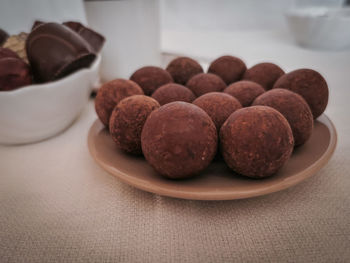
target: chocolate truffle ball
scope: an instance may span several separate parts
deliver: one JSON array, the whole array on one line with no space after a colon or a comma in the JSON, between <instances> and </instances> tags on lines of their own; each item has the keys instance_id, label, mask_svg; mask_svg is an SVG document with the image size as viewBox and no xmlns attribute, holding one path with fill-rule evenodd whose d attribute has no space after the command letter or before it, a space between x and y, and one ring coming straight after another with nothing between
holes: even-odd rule
<instances>
[{"instance_id":1,"label":"chocolate truffle ball","mask_svg":"<svg viewBox=\"0 0 350 263\"><path fill-rule=\"evenodd\" d=\"M179 84L185 85L188 81L191 78L195 75L201 73L203 73L203 70L200 64L194 60L190 58L186 57L180 57L171 61L168 65L166 69L171 75L173 78L174 82L178 83Z\"/></svg>"},{"instance_id":2,"label":"chocolate truffle ball","mask_svg":"<svg viewBox=\"0 0 350 263\"><path fill-rule=\"evenodd\" d=\"M218 58L211 63L207 72L215 74L221 77L227 85L228 85L241 79L243 75L246 70L246 66L244 62L240 59L236 57L226 55L228 56L222 56Z\"/></svg>"},{"instance_id":3,"label":"chocolate truffle ball","mask_svg":"<svg viewBox=\"0 0 350 263\"><path fill-rule=\"evenodd\" d=\"M218 92L211 92L203 95L194 100L193 104L201 108L210 116L214 123L218 132L222 125L231 114L242 107L239 101L235 98L227 94Z\"/></svg>"},{"instance_id":4,"label":"chocolate truffle ball","mask_svg":"<svg viewBox=\"0 0 350 263\"><path fill-rule=\"evenodd\" d=\"M196 75L189 80L186 85L194 94L198 97L206 93L213 92L219 92L223 91L226 87L225 83L221 78L214 74L208 73L202 73Z\"/></svg>"},{"instance_id":5,"label":"chocolate truffle ball","mask_svg":"<svg viewBox=\"0 0 350 263\"><path fill-rule=\"evenodd\" d=\"M8 57L0 59L0 91L7 91L19 88L25 86L32 84L32 76L31 71L29 65L22 60L18 58Z\"/></svg>"},{"instance_id":6,"label":"chocolate truffle ball","mask_svg":"<svg viewBox=\"0 0 350 263\"><path fill-rule=\"evenodd\" d=\"M172 76L165 70L161 68L152 66L148 66L140 68L131 75L130 80L131 80L137 83L143 90L146 95L150 95L157 89L161 86L166 84L169 83L173 82Z\"/></svg>"},{"instance_id":7,"label":"chocolate truffle ball","mask_svg":"<svg viewBox=\"0 0 350 263\"><path fill-rule=\"evenodd\" d=\"M118 147L123 150L129 153L134 154L142 154L141 143L141 135L142 129L146 120L152 111L160 107L159 103L152 98L144 95L134 95L123 99L120 101L114 109L111 115L110 119L109 128L111 136Z\"/></svg>"},{"instance_id":8,"label":"chocolate truffle ball","mask_svg":"<svg viewBox=\"0 0 350 263\"><path fill-rule=\"evenodd\" d=\"M280 112L288 121L293 133L294 141L296 147L303 144L308 140L312 133L313 125L313 117L310 109L308 105L304 99L299 95L291 91L284 89L273 89L261 95L254 100L253 105L257 105L268 106L273 108Z\"/></svg>"},{"instance_id":9,"label":"chocolate truffle ball","mask_svg":"<svg viewBox=\"0 0 350 263\"><path fill-rule=\"evenodd\" d=\"M191 103L196 97L195 96L191 90L182 85L174 83L171 83L164 85L159 88L152 94L152 98L156 99L159 103L161 105L176 101L182 101Z\"/></svg>"},{"instance_id":10,"label":"chocolate truffle ball","mask_svg":"<svg viewBox=\"0 0 350 263\"><path fill-rule=\"evenodd\" d=\"M272 63L259 63L248 69L245 73L243 77L244 80L248 80L253 81L260 84L265 90L268 90L272 88L274 84L284 73L284 71L278 66Z\"/></svg>"},{"instance_id":11,"label":"chocolate truffle ball","mask_svg":"<svg viewBox=\"0 0 350 263\"><path fill-rule=\"evenodd\" d=\"M247 107L251 105L255 98L265 92L264 88L259 84L251 81L242 80L231 84L224 91L224 93L226 93L230 95L235 97L241 104L243 107Z\"/></svg>"},{"instance_id":12,"label":"chocolate truffle ball","mask_svg":"<svg viewBox=\"0 0 350 263\"><path fill-rule=\"evenodd\" d=\"M173 102L162 106L151 113L144 126L141 137L142 149L144 155L146 159L154 169L162 175L166 177L175 179L189 177L199 173L208 166L216 154L217 146L217 134L215 126L210 117L200 108L192 104L184 102Z\"/></svg>"},{"instance_id":13,"label":"chocolate truffle ball","mask_svg":"<svg viewBox=\"0 0 350 263\"><path fill-rule=\"evenodd\" d=\"M144 94L141 88L134 82L130 80L120 79L116 79L102 85L99 89L95 99L95 109L98 116L101 121L105 126L109 126L109 120L112 112L115 106L123 99L130 96L135 95L142 95Z\"/></svg>"},{"instance_id":14,"label":"chocolate truffle ball","mask_svg":"<svg viewBox=\"0 0 350 263\"><path fill-rule=\"evenodd\" d=\"M294 146L292 131L287 121L283 115L271 107L263 106L253 106L238 110L231 115L222 126L220 132L220 138L222 154L227 165L234 171L242 175L255 178L261 178L270 176L277 172L290 157Z\"/></svg>"},{"instance_id":15,"label":"chocolate truffle ball","mask_svg":"<svg viewBox=\"0 0 350 263\"><path fill-rule=\"evenodd\" d=\"M314 120L321 115L324 111L328 103L328 99L329 93L327 84L324 78L317 72L311 69L298 69L282 76L275 84L273 88L281 88L290 90L299 94L305 99L309 106L313 115Z\"/></svg>"}]
</instances>

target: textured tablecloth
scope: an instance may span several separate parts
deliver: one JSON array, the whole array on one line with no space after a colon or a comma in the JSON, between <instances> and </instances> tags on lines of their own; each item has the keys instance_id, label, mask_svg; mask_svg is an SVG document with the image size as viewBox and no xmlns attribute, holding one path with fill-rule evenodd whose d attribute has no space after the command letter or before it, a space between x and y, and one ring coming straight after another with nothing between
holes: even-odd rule
<instances>
[{"instance_id":1,"label":"textured tablecloth","mask_svg":"<svg viewBox=\"0 0 350 263\"><path fill-rule=\"evenodd\" d=\"M135 189L121 182L100 168L89 155L87 144L87 133L96 117L91 100L77 121L67 130L55 137L39 143L21 146L0 146L0 262L350 262L350 119L349 115L350 75L350 52L329 53L303 50L281 40L270 41L270 36L257 38L254 43L242 45L229 35L197 35L195 39L177 42L171 38L177 34L172 34L162 43L165 50L183 53L187 50L197 56L204 54L210 59L222 53L241 54L249 66L262 59L277 61L288 70L298 67L312 67L321 71L329 83L331 95L327 113L337 128L339 139L336 151L328 165L307 181L281 192L250 199L218 202L181 200L163 197ZM207 45L189 51L190 44L198 47L197 41L207 41ZM178 50L173 47L176 43L183 48ZM246 40L254 40L253 35ZM221 44L222 50L216 50Z\"/></svg>"}]
</instances>

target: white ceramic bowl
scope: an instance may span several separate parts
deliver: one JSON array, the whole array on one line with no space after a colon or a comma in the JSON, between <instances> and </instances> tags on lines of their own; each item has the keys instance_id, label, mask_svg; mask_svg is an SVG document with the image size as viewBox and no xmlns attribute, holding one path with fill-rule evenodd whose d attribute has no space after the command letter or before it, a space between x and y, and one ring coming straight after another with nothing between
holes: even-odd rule
<instances>
[{"instance_id":1,"label":"white ceramic bowl","mask_svg":"<svg viewBox=\"0 0 350 263\"><path fill-rule=\"evenodd\" d=\"M340 49L350 48L350 8L338 8L316 7L309 7L307 8L302 8L289 11L286 15L289 27L297 43L302 46L310 48L330 50L342 50Z\"/></svg>"},{"instance_id":2,"label":"white ceramic bowl","mask_svg":"<svg viewBox=\"0 0 350 263\"><path fill-rule=\"evenodd\" d=\"M10 91L0 91L0 144L19 144L35 142L48 138L58 133L68 127L77 118L89 99L90 94L93 87L99 80L99 70L101 59L100 54L89 68L82 69L60 80L43 84L32 85L14 90Z\"/></svg>"}]
</instances>

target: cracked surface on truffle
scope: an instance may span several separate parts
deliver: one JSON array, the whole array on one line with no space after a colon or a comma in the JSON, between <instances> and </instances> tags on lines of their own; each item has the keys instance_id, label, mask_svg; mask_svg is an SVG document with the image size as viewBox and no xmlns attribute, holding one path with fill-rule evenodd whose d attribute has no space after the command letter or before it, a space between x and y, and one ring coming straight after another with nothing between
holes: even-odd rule
<instances>
[{"instance_id":1,"label":"cracked surface on truffle","mask_svg":"<svg viewBox=\"0 0 350 263\"><path fill-rule=\"evenodd\" d=\"M266 91L264 89L260 84L250 81L243 80L233 83L226 88L223 92L229 94L237 99L241 103L243 107L247 107L251 105L253 103L254 99Z\"/></svg>"},{"instance_id":2,"label":"cracked surface on truffle","mask_svg":"<svg viewBox=\"0 0 350 263\"><path fill-rule=\"evenodd\" d=\"M196 97L191 90L184 86L179 84L174 83L171 83L164 85L159 88L152 94L152 98L156 99L159 103L161 105L176 101L182 101L191 103Z\"/></svg>"},{"instance_id":3,"label":"cracked surface on truffle","mask_svg":"<svg viewBox=\"0 0 350 263\"><path fill-rule=\"evenodd\" d=\"M244 80L249 80L258 83L266 90L272 89L273 86L276 81L283 75L284 75L284 71L278 66L276 64L270 63L259 63L248 69L245 73L243 77Z\"/></svg>"},{"instance_id":4,"label":"cracked surface on truffle","mask_svg":"<svg viewBox=\"0 0 350 263\"><path fill-rule=\"evenodd\" d=\"M304 144L310 137L312 133L313 127L313 116L311 111L308 105L304 99L299 95L291 91L284 89L272 89L255 99L253 105L260 105L272 107L278 111L286 118L290 125L292 130L295 144L297 146Z\"/></svg>"},{"instance_id":5,"label":"cracked surface on truffle","mask_svg":"<svg viewBox=\"0 0 350 263\"><path fill-rule=\"evenodd\" d=\"M227 56L222 56L213 61L210 65L208 69L208 73L212 73L217 75L221 77L227 85L228 85L241 79L243 75L246 70L246 66L244 62L240 59L236 57L225 55Z\"/></svg>"},{"instance_id":6,"label":"cracked surface on truffle","mask_svg":"<svg viewBox=\"0 0 350 263\"><path fill-rule=\"evenodd\" d=\"M281 88L290 90L299 94L305 99L309 106L312 112L314 119L318 117L323 113L327 106L329 93L328 87L326 82L322 75L315 71L311 69L298 69L282 76L275 84L273 88Z\"/></svg>"},{"instance_id":7,"label":"cracked surface on truffle","mask_svg":"<svg viewBox=\"0 0 350 263\"><path fill-rule=\"evenodd\" d=\"M146 120L151 112L156 109L160 107L159 103L157 101L150 97L142 95L135 95L126 98L120 101L113 111L110 120L109 128L111 136L118 147L123 150L129 153L136 154L142 154L141 143L141 135L142 129Z\"/></svg>"},{"instance_id":8,"label":"cracked surface on truffle","mask_svg":"<svg viewBox=\"0 0 350 263\"><path fill-rule=\"evenodd\" d=\"M186 57L180 57L171 61L168 65L166 69L169 72L173 78L175 83L185 85L189 79L193 77L195 75L201 73L203 73L203 70L200 64L194 60L190 58Z\"/></svg>"},{"instance_id":9,"label":"cracked surface on truffle","mask_svg":"<svg viewBox=\"0 0 350 263\"><path fill-rule=\"evenodd\" d=\"M292 132L288 122L282 114L270 107L262 106L253 106L238 110L232 114L223 125L220 131L220 138L222 154L227 165L234 171L238 173L249 177L260 178L270 176L277 172L292 154L294 143Z\"/></svg>"},{"instance_id":10,"label":"cracked surface on truffle","mask_svg":"<svg viewBox=\"0 0 350 263\"><path fill-rule=\"evenodd\" d=\"M214 123L216 127L217 131L219 131L222 125L231 114L242 107L239 101L233 97L227 94L218 92L211 92L203 95L196 99L193 104L201 108L210 116Z\"/></svg>"},{"instance_id":11,"label":"cracked surface on truffle","mask_svg":"<svg viewBox=\"0 0 350 263\"><path fill-rule=\"evenodd\" d=\"M187 82L186 86L198 97L204 94L211 92L219 92L223 91L226 87L225 83L221 78L214 74L208 73L201 73L194 76Z\"/></svg>"},{"instance_id":12,"label":"cracked surface on truffle","mask_svg":"<svg viewBox=\"0 0 350 263\"><path fill-rule=\"evenodd\" d=\"M184 102L173 102L163 106L151 113L144 126L141 137L143 153L146 159L157 172L166 177L173 178L183 178L192 176L199 173L208 166L216 154L217 146L217 132L214 124L209 116L200 108L192 104Z\"/></svg>"},{"instance_id":13,"label":"cracked surface on truffle","mask_svg":"<svg viewBox=\"0 0 350 263\"><path fill-rule=\"evenodd\" d=\"M152 66L147 66L141 68L134 72L130 78L130 80L131 80L137 83L143 90L146 95L150 95L157 89L161 86L173 82L173 79L171 75L165 70L161 68Z\"/></svg>"},{"instance_id":14,"label":"cracked surface on truffle","mask_svg":"<svg viewBox=\"0 0 350 263\"><path fill-rule=\"evenodd\" d=\"M121 79L116 79L102 85L99 89L95 99L95 109L98 116L101 121L105 126L109 125L110 116L115 106L123 99L130 96L135 95L142 95L144 94L141 88L134 82L129 80Z\"/></svg>"}]
</instances>

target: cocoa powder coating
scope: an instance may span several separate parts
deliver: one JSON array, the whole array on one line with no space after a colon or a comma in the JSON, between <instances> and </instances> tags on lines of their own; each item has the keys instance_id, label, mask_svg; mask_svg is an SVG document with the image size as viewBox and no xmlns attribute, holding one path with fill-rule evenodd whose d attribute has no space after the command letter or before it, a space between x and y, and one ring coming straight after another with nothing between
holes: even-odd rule
<instances>
[{"instance_id":1,"label":"cocoa powder coating","mask_svg":"<svg viewBox=\"0 0 350 263\"><path fill-rule=\"evenodd\" d=\"M284 89L273 89L261 95L254 100L253 105L260 105L272 107L278 111L286 118L290 125L293 133L294 140L295 146L303 145L310 137L312 133L313 127L313 116L311 111L308 105L304 99L298 94L288 90Z\"/></svg>"},{"instance_id":2,"label":"cocoa powder coating","mask_svg":"<svg viewBox=\"0 0 350 263\"><path fill-rule=\"evenodd\" d=\"M134 82L130 80L120 79L116 79L102 85L99 89L96 96L95 101L95 109L98 116L101 121L105 126L109 125L110 116L115 106L123 99L130 96L135 95L142 95L144 94L141 88Z\"/></svg>"},{"instance_id":3,"label":"cocoa powder coating","mask_svg":"<svg viewBox=\"0 0 350 263\"><path fill-rule=\"evenodd\" d=\"M123 150L129 153L134 154L142 154L141 143L141 135L142 129L146 120L151 112L156 109L160 107L159 103L152 98L144 95L134 95L121 100L118 104L114 109L111 115L110 119L109 128L111 136L118 147Z\"/></svg>"},{"instance_id":4,"label":"cocoa powder coating","mask_svg":"<svg viewBox=\"0 0 350 263\"><path fill-rule=\"evenodd\" d=\"M283 115L271 107L263 106L253 106L238 110L232 114L226 121L221 128L220 133L221 150L225 161L232 170L244 176L256 178L261 178L270 176L277 172L289 158L292 153L294 142L291 128Z\"/></svg>"},{"instance_id":5,"label":"cocoa powder coating","mask_svg":"<svg viewBox=\"0 0 350 263\"><path fill-rule=\"evenodd\" d=\"M259 63L248 69L245 73L243 77L244 80L248 80L253 81L260 84L265 90L267 90L271 89L276 81L283 75L284 75L284 71L278 66L276 64L270 63Z\"/></svg>"},{"instance_id":6,"label":"cocoa powder coating","mask_svg":"<svg viewBox=\"0 0 350 263\"><path fill-rule=\"evenodd\" d=\"M327 106L328 102L329 92L327 83L321 74L311 69L298 69L282 76L275 84L273 88L278 88L287 89L297 93L305 99L309 106L313 115L314 120L323 113Z\"/></svg>"},{"instance_id":7,"label":"cocoa powder coating","mask_svg":"<svg viewBox=\"0 0 350 263\"><path fill-rule=\"evenodd\" d=\"M166 84L169 83L173 82L173 79L171 75L165 70L161 68L152 66L147 66L141 68L136 71L131 75L130 80L131 80L137 83L143 90L146 95L150 95L157 89L161 86Z\"/></svg>"},{"instance_id":8,"label":"cocoa powder coating","mask_svg":"<svg viewBox=\"0 0 350 263\"><path fill-rule=\"evenodd\" d=\"M214 123L218 132L222 125L231 114L242 107L239 101L233 97L227 94L218 92L211 92L203 95L194 100L193 104L201 108L210 116Z\"/></svg>"},{"instance_id":9,"label":"cocoa powder coating","mask_svg":"<svg viewBox=\"0 0 350 263\"><path fill-rule=\"evenodd\" d=\"M224 93L226 93L236 98L241 103L243 107L247 107L251 105L253 103L254 99L266 91L264 89L260 84L250 81L243 80L230 84L224 91Z\"/></svg>"},{"instance_id":10,"label":"cocoa powder coating","mask_svg":"<svg viewBox=\"0 0 350 263\"><path fill-rule=\"evenodd\" d=\"M168 65L166 69L171 75L173 78L174 82L180 84L185 85L189 79L193 77L195 75L201 73L203 73L203 70L200 64L196 61L190 58L186 57L180 57L171 61Z\"/></svg>"},{"instance_id":11,"label":"cocoa powder coating","mask_svg":"<svg viewBox=\"0 0 350 263\"><path fill-rule=\"evenodd\" d=\"M190 177L199 173L208 166L216 154L217 146L217 132L214 124L210 117L200 108L192 104L184 102L173 102L162 106L151 113L144 126L141 137L142 150L146 159L157 172L166 177L175 179L180 178Z\"/></svg>"},{"instance_id":12,"label":"cocoa powder coating","mask_svg":"<svg viewBox=\"0 0 350 263\"><path fill-rule=\"evenodd\" d=\"M228 85L241 79L243 75L246 70L246 66L244 62L240 59L236 57L225 55L227 56L222 56L213 61L210 65L208 69L208 73L212 73L217 75L222 78L227 85Z\"/></svg>"},{"instance_id":13,"label":"cocoa powder coating","mask_svg":"<svg viewBox=\"0 0 350 263\"><path fill-rule=\"evenodd\" d=\"M221 78L214 74L208 73L201 73L194 76L187 82L186 86L198 97L204 94L211 92L219 92L223 91L226 87L225 83Z\"/></svg>"},{"instance_id":14,"label":"cocoa powder coating","mask_svg":"<svg viewBox=\"0 0 350 263\"><path fill-rule=\"evenodd\" d=\"M152 98L156 99L159 103L161 105L176 101L182 101L191 103L196 97L195 96L191 90L184 86L179 84L174 83L170 83L165 85L164 85L159 88L152 94Z\"/></svg>"}]
</instances>

